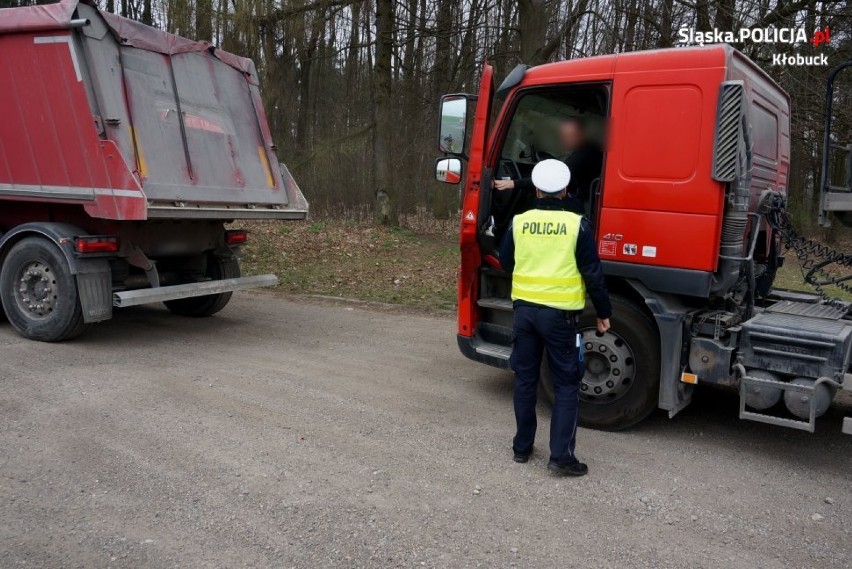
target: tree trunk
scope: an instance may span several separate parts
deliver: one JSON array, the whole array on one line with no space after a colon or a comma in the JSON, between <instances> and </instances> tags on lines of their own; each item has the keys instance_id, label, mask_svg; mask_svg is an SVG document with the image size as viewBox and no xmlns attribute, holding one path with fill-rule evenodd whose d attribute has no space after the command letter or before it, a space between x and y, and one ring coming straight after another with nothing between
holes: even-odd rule
<instances>
[{"instance_id":1,"label":"tree trunk","mask_svg":"<svg viewBox=\"0 0 852 569\"><path fill-rule=\"evenodd\" d=\"M735 0L717 0L716 11L715 28L722 31L733 31L734 21L734 14Z\"/></svg>"},{"instance_id":2,"label":"tree trunk","mask_svg":"<svg viewBox=\"0 0 852 569\"><path fill-rule=\"evenodd\" d=\"M196 39L200 40L204 40L212 42L213 37L212 20L213 16L212 11L212 0L196 0L195 23L195 31ZM146 0L149 4L150 0Z\"/></svg>"},{"instance_id":3,"label":"tree trunk","mask_svg":"<svg viewBox=\"0 0 852 569\"><path fill-rule=\"evenodd\" d=\"M696 7L696 26L699 31L710 31L710 16L709 14L710 0L698 0Z\"/></svg>"},{"instance_id":4,"label":"tree trunk","mask_svg":"<svg viewBox=\"0 0 852 569\"><path fill-rule=\"evenodd\" d=\"M152 0L144 0L143 5L142 19L142 23L150 26L154 25L152 9Z\"/></svg>"},{"instance_id":5,"label":"tree trunk","mask_svg":"<svg viewBox=\"0 0 852 569\"><path fill-rule=\"evenodd\" d=\"M663 0L661 4L660 23L660 47L666 48L673 46L673 13L673 0Z\"/></svg>"},{"instance_id":6,"label":"tree trunk","mask_svg":"<svg viewBox=\"0 0 852 569\"><path fill-rule=\"evenodd\" d=\"M436 40L435 63L433 70L433 97L437 98L449 89L452 59L452 38L454 33L452 17L454 0L440 0L437 9L437 17L435 29Z\"/></svg>"},{"instance_id":7,"label":"tree trunk","mask_svg":"<svg viewBox=\"0 0 852 569\"><path fill-rule=\"evenodd\" d=\"M392 64L394 13L394 0L376 0L376 59L373 73L374 79L374 136L375 200L374 218L378 225L396 225L395 198L390 151L392 144L393 127L392 122Z\"/></svg>"},{"instance_id":8,"label":"tree trunk","mask_svg":"<svg viewBox=\"0 0 852 569\"><path fill-rule=\"evenodd\" d=\"M547 58L542 58L542 50L547 42L548 10L548 0L518 0L518 22L520 41L520 58L522 63L533 66L546 62Z\"/></svg>"}]
</instances>

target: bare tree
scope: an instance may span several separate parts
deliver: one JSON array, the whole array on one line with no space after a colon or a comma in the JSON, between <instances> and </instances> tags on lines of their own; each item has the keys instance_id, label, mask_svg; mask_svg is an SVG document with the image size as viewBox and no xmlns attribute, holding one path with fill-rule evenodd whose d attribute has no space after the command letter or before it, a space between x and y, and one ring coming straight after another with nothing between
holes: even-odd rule
<instances>
[{"instance_id":1,"label":"bare tree","mask_svg":"<svg viewBox=\"0 0 852 569\"><path fill-rule=\"evenodd\" d=\"M395 192L391 159L393 132L393 109L392 105L393 87L392 83L393 75L392 65L394 22L394 0L376 0L376 58L373 73L373 97L374 101L373 114L375 126L373 140L373 161L375 169L375 218L377 223L384 225L394 225L397 221L394 199Z\"/></svg>"}]
</instances>

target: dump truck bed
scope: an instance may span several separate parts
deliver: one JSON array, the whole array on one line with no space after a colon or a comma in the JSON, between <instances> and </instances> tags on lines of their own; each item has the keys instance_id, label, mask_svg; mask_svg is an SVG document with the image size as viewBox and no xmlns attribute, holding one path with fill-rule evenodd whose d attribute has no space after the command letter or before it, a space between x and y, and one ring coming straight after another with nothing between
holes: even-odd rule
<instances>
[{"instance_id":1,"label":"dump truck bed","mask_svg":"<svg viewBox=\"0 0 852 569\"><path fill-rule=\"evenodd\" d=\"M278 159L261 102L256 69L250 60L219 50L207 43L193 41L101 11L86 2L71 0L49 5L0 10L0 119L0 199L9 199L81 203L91 217L121 220L161 218L185 219L305 218L308 206L291 175Z\"/></svg>"}]
</instances>

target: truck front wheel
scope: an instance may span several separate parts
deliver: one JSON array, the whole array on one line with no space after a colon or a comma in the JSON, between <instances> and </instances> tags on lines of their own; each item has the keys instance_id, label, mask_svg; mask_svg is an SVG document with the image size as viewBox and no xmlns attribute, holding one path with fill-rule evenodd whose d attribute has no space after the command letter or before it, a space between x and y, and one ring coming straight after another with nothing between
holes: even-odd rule
<instances>
[{"instance_id":1,"label":"truck front wheel","mask_svg":"<svg viewBox=\"0 0 852 569\"><path fill-rule=\"evenodd\" d=\"M54 243L40 237L26 237L13 246L6 258L0 271L0 299L9 322L18 333L27 338L38 341L53 342L71 339L81 334L85 327L76 281L64 256Z\"/></svg>"},{"instance_id":2,"label":"truck front wheel","mask_svg":"<svg viewBox=\"0 0 852 569\"><path fill-rule=\"evenodd\" d=\"M232 292L194 297L164 302L165 306L174 314L195 317L203 317L210 316L220 311L227 305L231 298ZM237 259L233 257L227 257L221 258L209 253L207 260L206 277L212 280L219 280L240 277L240 267Z\"/></svg>"},{"instance_id":3,"label":"truck front wheel","mask_svg":"<svg viewBox=\"0 0 852 569\"><path fill-rule=\"evenodd\" d=\"M583 338L585 371L580 390L580 421L583 426L605 430L620 430L628 428L643 420L657 408L659 387L660 361L660 346L658 333L651 317L637 305L624 297L613 295L611 299L613 310L610 331L602 335L596 332L596 319L593 311L586 310L581 317L579 328ZM542 370L542 390L545 398L553 403L553 390L550 376L545 364Z\"/></svg>"}]
</instances>

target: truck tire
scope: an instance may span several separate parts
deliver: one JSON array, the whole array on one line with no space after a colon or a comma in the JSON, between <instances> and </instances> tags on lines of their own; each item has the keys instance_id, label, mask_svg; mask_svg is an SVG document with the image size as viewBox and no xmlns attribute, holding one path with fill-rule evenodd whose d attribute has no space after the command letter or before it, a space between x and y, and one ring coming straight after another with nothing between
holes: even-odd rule
<instances>
[{"instance_id":1,"label":"truck tire","mask_svg":"<svg viewBox=\"0 0 852 569\"><path fill-rule=\"evenodd\" d=\"M594 312L587 307L580 319L579 329L583 335L585 373L580 393L580 422L582 426L611 431L627 429L648 417L658 406L660 366L660 346L659 335L651 317L637 304L623 297L612 295L611 299L613 310L610 331L601 336L596 331L596 318ZM545 361L542 367L541 388L544 398L552 404L554 396L551 378Z\"/></svg>"},{"instance_id":2,"label":"truck tire","mask_svg":"<svg viewBox=\"0 0 852 569\"><path fill-rule=\"evenodd\" d=\"M192 317L205 317L210 316L222 310L228 303L232 296L232 292L195 297L164 302L165 306L174 314ZM240 267L237 259L233 257L220 258L210 253L208 257L206 276L212 280L217 280L240 277Z\"/></svg>"},{"instance_id":3,"label":"truck tire","mask_svg":"<svg viewBox=\"0 0 852 569\"><path fill-rule=\"evenodd\" d=\"M86 328L79 299L76 278L72 273L65 257L55 244L41 237L27 237L14 245L9 252L0 271L0 299L9 322L19 334L29 339L47 342L56 342L71 339L80 335Z\"/></svg>"}]
</instances>

